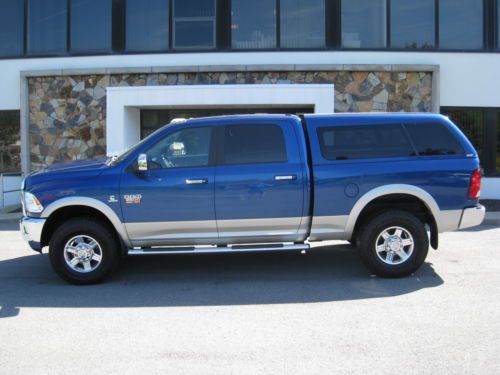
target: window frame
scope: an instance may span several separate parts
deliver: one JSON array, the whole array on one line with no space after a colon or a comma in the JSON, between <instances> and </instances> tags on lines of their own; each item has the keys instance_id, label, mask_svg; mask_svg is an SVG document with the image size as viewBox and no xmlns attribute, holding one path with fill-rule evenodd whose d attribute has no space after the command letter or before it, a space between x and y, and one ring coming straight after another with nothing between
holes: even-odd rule
<instances>
[{"instance_id":1,"label":"window frame","mask_svg":"<svg viewBox=\"0 0 500 375\"><path fill-rule=\"evenodd\" d=\"M288 150L285 133L280 125L275 123L270 123L264 122L260 123L250 123L242 122L244 123L239 123L223 124L218 127L216 147L216 165L219 166L229 167L249 165L262 165L285 164L289 163L290 157L289 159ZM248 126L253 127L266 126L270 126L278 128L281 134L285 151L285 156L287 158L283 161L263 162L241 163L235 163L227 164L225 161L225 132L226 128L232 126Z\"/></svg>"},{"instance_id":2,"label":"window frame","mask_svg":"<svg viewBox=\"0 0 500 375\"><path fill-rule=\"evenodd\" d=\"M175 0L170 0L171 13L170 17L170 25L171 33L172 37L170 45L170 49L177 51L204 51L217 49L217 23L218 19L217 14L217 6L218 0L213 0L214 4L214 17L175 17ZM213 43L211 46L194 48L188 47L180 47L176 45L176 26L177 22L212 22L212 29Z\"/></svg>"}]
</instances>

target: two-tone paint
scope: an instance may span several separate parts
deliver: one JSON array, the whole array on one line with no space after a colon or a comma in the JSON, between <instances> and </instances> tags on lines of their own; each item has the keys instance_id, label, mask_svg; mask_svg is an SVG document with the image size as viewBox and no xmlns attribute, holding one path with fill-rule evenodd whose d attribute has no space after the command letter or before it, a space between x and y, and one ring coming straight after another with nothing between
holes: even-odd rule
<instances>
[{"instance_id":1,"label":"two-tone paint","mask_svg":"<svg viewBox=\"0 0 500 375\"><path fill-rule=\"evenodd\" d=\"M439 232L455 230L464 225L477 225L484 215L476 200L467 199L467 193L472 172L479 167L478 156L471 144L447 118L439 115L405 114L371 115L307 115L303 118L287 115L230 116L190 120L166 126L138 144L117 163L106 160L87 161L55 166L32 174L25 179L24 189L36 195L45 209L39 215L29 214L21 224L24 235L34 249L39 250L48 243L42 242L45 221L61 209L67 207L86 206L103 214L115 228L125 247L187 245L220 245L224 244L301 242L307 240L350 239L360 213L373 200L389 194L407 194L419 199L433 215ZM464 155L428 156L328 161L321 155L317 129L324 126L379 124L426 123L443 123L459 140L465 151ZM282 163L235 165L223 165L217 156L223 128L232 124L274 124L282 129L286 141L287 161ZM152 170L140 172L132 168L139 155L170 134L185 127L213 127L209 166Z\"/></svg>"}]
</instances>

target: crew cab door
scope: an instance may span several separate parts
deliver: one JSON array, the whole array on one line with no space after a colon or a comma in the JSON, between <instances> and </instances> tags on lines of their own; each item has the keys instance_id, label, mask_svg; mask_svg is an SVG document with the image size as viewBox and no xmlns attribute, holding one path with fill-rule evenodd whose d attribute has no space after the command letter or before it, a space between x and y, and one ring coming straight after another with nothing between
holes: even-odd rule
<instances>
[{"instance_id":1,"label":"crew cab door","mask_svg":"<svg viewBox=\"0 0 500 375\"><path fill-rule=\"evenodd\" d=\"M180 129L172 132L145 151L147 157L148 171L139 171L132 166L123 173L121 185L122 210L126 228L130 239L135 246L143 244L151 245L192 244L198 240L204 243L203 239L217 238L217 232L214 205L214 183L215 169L213 161L213 127L207 125Z\"/></svg>"},{"instance_id":2,"label":"crew cab door","mask_svg":"<svg viewBox=\"0 0 500 375\"><path fill-rule=\"evenodd\" d=\"M250 122L245 124L227 123L220 127L218 138L218 151L215 188L215 202L219 239L228 243L261 242L271 241L278 242L298 240L301 236L299 229L303 221L304 197L304 164L301 160L297 144L297 136L292 125L285 122L268 123Z\"/></svg>"}]
</instances>

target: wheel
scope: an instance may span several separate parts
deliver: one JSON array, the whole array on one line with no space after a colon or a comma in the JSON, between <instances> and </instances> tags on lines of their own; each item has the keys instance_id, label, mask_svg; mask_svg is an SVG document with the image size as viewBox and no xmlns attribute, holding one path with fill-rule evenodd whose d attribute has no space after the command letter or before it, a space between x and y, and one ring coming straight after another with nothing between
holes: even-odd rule
<instances>
[{"instance_id":1,"label":"wheel","mask_svg":"<svg viewBox=\"0 0 500 375\"><path fill-rule=\"evenodd\" d=\"M409 275L416 271L424 262L428 252L429 244L428 236L423 223L415 216L405 211L389 211L375 216L368 220L362 229L359 238L359 253L362 260L366 267L374 274L382 277L391 278L404 277Z\"/></svg>"},{"instance_id":2,"label":"wheel","mask_svg":"<svg viewBox=\"0 0 500 375\"><path fill-rule=\"evenodd\" d=\"M49 247L49 255L52 266L56 273L64 280L71 283L80 285L97 283L101 281L111 273L117 265L119 260L118 245L113 232L108 226L103 223L90 218L75 218L64 223L56 229L51 239Z\"/></svg>"}]
</instances>

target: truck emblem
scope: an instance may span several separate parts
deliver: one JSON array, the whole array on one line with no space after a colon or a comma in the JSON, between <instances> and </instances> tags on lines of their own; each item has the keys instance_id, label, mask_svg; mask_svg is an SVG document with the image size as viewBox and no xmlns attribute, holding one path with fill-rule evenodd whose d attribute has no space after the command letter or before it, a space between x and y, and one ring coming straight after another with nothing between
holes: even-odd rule
<instances>
[{"instance_id":1,"label":"truck emblem","mask_svg":"<svg viewBox=\"0 0 500 375\"><path fill-rule=\"evenodd\" d=\"M142 195L140 194L127 194L129 195L124 195L124 199L126 204L140 204L142 199Z\"/></svg>"},{"instance_id":2,"label":"truck emblem","mask_svg":"<svg viewBox=\"0 0 500 375\"><path fill-rule=\"evenodd\" d=\"M110 195L108 201L110 203L117 203L118 201L115 196L116 195Z\"/></svg>"}]
</instances>

